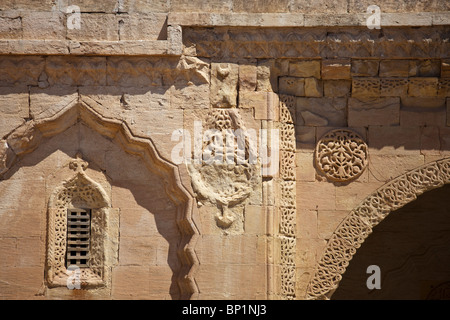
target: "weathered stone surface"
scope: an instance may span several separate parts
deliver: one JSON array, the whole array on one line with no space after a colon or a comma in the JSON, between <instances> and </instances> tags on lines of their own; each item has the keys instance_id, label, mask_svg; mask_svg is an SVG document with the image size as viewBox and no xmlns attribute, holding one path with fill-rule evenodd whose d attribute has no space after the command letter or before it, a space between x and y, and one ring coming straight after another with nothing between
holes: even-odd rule
<instances>
[{"instance_id":1,"label":"weathered stone surface","mask_svg":"<svg viewBox=\"0 0 450 320\"><path fill-rule=\"evenodd\" d=\"M389 126L383 125L385 126L370 126L369 129L368 139L369 143L369 154L376 155L416 155L420 154L420 127Z\"/></svg>"},{"instance_id":2,"label":"weathered stone surface","mask_svg":"<svg viewBox=\"0 0 450 320\"><path fill-rule=\"evenodd\" d=\"M30 88L30 116L36 120L41 119L48 118L54 115L66 107L71 103L75 102L78 98L78 93L76 87L53 87L44 89L38 88Z\"/></svg>"},{"instance_id":3,"label":"weathered stone surface","mask_svg":"<svg viewBox=\"0 0 450 320\"><path fill-rule=\"evenodd\" d=\"M211 63L211 95L210 97L212 106L217 107L232 107L236 106L237 100L237 96L238 74L239 69L236 64L226 63Z\"/></svg>"},{"instance_id":4,"label":"weathered stone surface","mask_svg":"<svg viewBox=\"0 0 450 320\"><path fill-rule=\"evenodd\" d=\"M380 63L379 76L382 77L408 77L410 74L410 60L381 60Z\"/></svg>"},{"instance_id":5,"label":"weathered stone surface","mask_svg":"<svg viewBox=\"0 0 450 320\"><path fill-rule=\"evenodd\" d=\"M167 15L163 13L154 13L150 14L144 13L132 13L128 14L122 14L117 17L119 40L167 40Z\"/></svg>"},{"instance_id":6,"label":"weathered stone surface","mask_svg":"<svg viewBox=\"0 0 450 320\"><path fill-rule=\"evenodd\" d=\"M22 38L23 32L22 30L21 19L19 15L15 16L17 17L8 17L0 16L0 37L3 39L13 39Z\"/></svg>"},{"instance_id":7,"label":"weathered stone surface","mask_svg":"<svg viewBox=\"0 0 450 320\"><path fill-rule=\"evenodd\" d=\"M350 79L350 75L351 65L350 60L323 60L322 63L322 69L321 71L322 79Z\"/></svg>"},{"instance_id":8,"label":"weathered stone surface","mask_svg":"<svg viewBox=\"0 0 450 320\"><path fill-rule=\"evenodd\" d=\"M240 64L239 67L239 90L246 91L255 91L257 86L257 68L256 64Z\"/></svg>"},{"instance_id":9,"label":"weathered stone surface","mask_svg":"<svg viewBox=\"0 0 450 320\"><path fill-rule=\"evenodd\" d=\"M408 95L411 96L437 96L438 90L438 78L409 78Z\"/></svg>"},{"instance_id":10,"label":"weathered stone surface","mask_svg":"<svg viewBox=\"0 0 450 320\"><path fill-rule=\"evenodd\" d=\"M410 62L410 69L409 76L428 77L439 77L441 72L441 65L440 60L418 60L414 61L414 60Z\"/></svg>"},{"instance_id":11,"label":"weathered stone surface","mask_svg":"<svg viewBox=\"0 0 450 320\"><path fill-rule=\"evenodd\" d=\"M450 77L450 59L444 59L442 60L441 61L441 77L446 77L446 78Z\"/></svg>"},{"instance_id":12,"label":"weathered stone surface","mask_svg":"<svg viewBox=\"0 0 450 320\"><path fill-rule=\"evenodd\" d=\"M317 78L305 78L305 87L304 85L305 91L305 96L308 97L319 97L323 96L323 82L320 80L315 79Z\"/></svg>"},{"instance_id":13,"label":"weathered stone surface","mask_svg":"<svg viewBox=\"0 0 450 320\"><path fill-rule=\"evenodd\" d=\"M394 125L399 124L400 108L400 98L389 98L369 99L361 100L354 98L349 98L348 105L348 123L350 127L382 125Z\"/></svg>"},{"instance_id":14,"label":"weathered stone surface","mask_svg":"<svg viewBox=\"0 0 450 320\"><path fill-rule=\"evenodd\" d=\"M321 64L319 60L308 60L304 61L291 61L289 65L289 75L297 77L314 77L318 79L321 77Z\"/></svg>"},{"instance_id":15,"label":"weathered stone surface","mask_svg":"<svg viewBox=\"0 0 450 320\"><path fill-rule=\"evenodd\" d=\"M350 95L351 87L351 81L349 80L327 80L323 82L323 86L324 96L329 97L345 97Z\"/></svg>"},{"instance_id":16,"label":"weathered stone surface","mask_svg":"<svg viewBox=\"0 0 450 320\"><path fill-rule=\"evenodd\" d=\"M316 126L346 126L347 121L346 118L346 98L297 98L297 125Z\"/></svg>"},{"instance_id":17,"label":"weathered stone surface","mask_svg":"<svg viewBox=\"0 0 450 320\"><path fill-rule=\"evenodd\" d=\"M66 37L71 40L84 41L92 40L115 41L119 41L119 25L115 15L114 14L90 13L80 13L80 29L76 28L68 28Z\"/></svg>"},{"instance_id":18,"label":"weathered stone surface","mask_svg":"<svg viewBox=\"0 0 450 320\"><path fill-rule=\"evenodd\" d=\"M295 158L296 162L297 178L296 176L297 181L301 181L314 182L315 180L315 176L316 172L314 166L314 156L313 152L297 152Z\"/></svg>"},{"instance_id":19,"label":"weathered stone surface","mask_svg":"<svg viewBox=\"0 0 450 320\"><path fill-rule=\"evenodd\" d=\"M305 79L303 78L291 77L280 77L279 80L279 93L282 94L297 96L305 96Z\"/></svg>"},{"instance_id":20,"label":"weathered stone surface","mask_svg":"<svg viewBox=\"0 0 450 320\"><path fill-rule=\"evenodd\" d=\"M400 112L400 124L403 126L437 126L442 127L446 126L446 116L447 112L446 108L419 108L421 109L413 108L402 108Z\"/></svg>"},{"instance_id":21,"label":"weathered stone surface","mask_svg":"<svg viewBox=\"0 0 450 320\"><path fill-rule=\"evenodd\" d=\"M379 66L380 62L377 60L371 60L367 59L363 60L359 59L353 59L351 62L351 73L352 77L373 77L378 75Z\"/></svg>"},{"instance_id":22,"label":"weathered stone surface","mask_svg":"<svg viewBox=\"0 0 450 320\"><path fill-rule=\"evenodd\" d=\"M380 96L380 78L358 78L356 77L352 79L352 97L357 97L355 98L363 97L361 98L372 97L376 97Z\"/></svg>"},{"instance_id":23,"label":"weathered stone surface","mask_svg":"<svg viewBox=\"0 0 450 320\"><path fill-rule=\"evenodd\" d=\"M383 96L391 96L398 97L398 96L402 97L407 96L408 88L408 79L406 78L381 78L380 81L380 95Z\"/></svg>"},{"instance_id":24,"label":"weathered stone surface","mask_svg":"<svg viewBox=\"0 0 450 320\"><path fill-rule=\"evenodd\" d=\"M59 12L26 12L21 15L23 31L23 39L44 39L48 40L52 39L56 39L60 40L65 39L66 33L66 28L64 22L65 17L63 13Z\"/></svg>"}]
</instances>

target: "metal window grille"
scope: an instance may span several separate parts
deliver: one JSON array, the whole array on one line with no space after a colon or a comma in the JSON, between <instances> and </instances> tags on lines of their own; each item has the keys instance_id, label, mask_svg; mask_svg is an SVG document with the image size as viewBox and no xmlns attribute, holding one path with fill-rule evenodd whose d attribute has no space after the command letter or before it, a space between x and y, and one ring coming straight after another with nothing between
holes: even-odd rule
<instances>
[{"instance_id":1,"label":"metal window grille","mask_svg":"<svg viewBox=\"0 0 450 320\"><path fill-rule=\"evenodd\" d=\"M67 218L67 237L66 260L66 266L75 265L81 268L89 266L90 232L91 224L90 220L91 214L90 210L78 209L68 209Z\"/></svg>"}]
</instances>

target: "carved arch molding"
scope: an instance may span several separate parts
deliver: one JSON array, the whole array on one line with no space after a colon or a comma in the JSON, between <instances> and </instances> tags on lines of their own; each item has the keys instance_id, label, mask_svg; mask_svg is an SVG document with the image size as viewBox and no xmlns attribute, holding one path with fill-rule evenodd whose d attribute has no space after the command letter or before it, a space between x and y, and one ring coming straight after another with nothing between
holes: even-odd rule
<instances>
[{"instance_id":1,"label":"carved arch molding","mask_svg":"<svg viewBox=\"0 0 450 320\"><path fill-rule=\"evenodd\" d=\"M392 212L415 200L420 195L427 191L440 187L450 182L450 158L446 158L425 165L410 171L385 184L370 195L341 222L329 240L322 257L308 286L306 298L310 300L320 300L329 299L337 288L350 261L358 249L376 226Z\"/></svg>"},{"instance_id":2,"label":"carved arch molding","mask_svg":"<svg viewBox=\"0 0 450 320\"><path fill-rule=\"evenodd\" d=\"M0 140L0 181L6 173L27 154L32 152L44 141L63 132L78 122L83 123L104 137L115 141L128 153L140 157L148 169L162 178L165 182L166 194L175 205L177 209L177 224L182 238L178 248L178 255L181 266L179 273L176 277L182 299L191 299L199 292L194 276L199 263L194 248L199 233L192 216L194 203L194 197L186 186L188 182L182 180L182 174L179 167L160 157L153 143L150 139L135 136L124 121L106 118L97 112L92 100L85 101L81 98L75 100L51 117L40 120L32 120L17 128L7 136L4 140Z\"/></svg>"}]
</instances>

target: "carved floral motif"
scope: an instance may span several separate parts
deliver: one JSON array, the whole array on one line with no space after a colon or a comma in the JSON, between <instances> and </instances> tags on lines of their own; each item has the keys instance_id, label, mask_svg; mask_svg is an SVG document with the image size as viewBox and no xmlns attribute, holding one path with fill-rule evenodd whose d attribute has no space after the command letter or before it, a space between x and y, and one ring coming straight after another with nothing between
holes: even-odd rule
<instances>
[{"instance_id":1,"label":"carved floral motif","mask_svg":"<svg viewBox=\"0 0 450 320\"><path fill-rule=\"evenodd\" d=\"M317 144L315 157L317 169L331 181L343 182L353 180L360 176L367 165L368 149L367 145L359 135L352 131L347 129L338 129L329 132L322 137Z\"/></svg>"}]
</instances>

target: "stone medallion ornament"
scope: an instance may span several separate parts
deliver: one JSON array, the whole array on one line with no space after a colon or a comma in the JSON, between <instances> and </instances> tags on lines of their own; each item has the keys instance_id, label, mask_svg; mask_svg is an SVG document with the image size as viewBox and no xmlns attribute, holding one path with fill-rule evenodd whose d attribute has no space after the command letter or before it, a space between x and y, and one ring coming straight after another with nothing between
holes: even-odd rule
<instances>
[{"instance_id":1,"label":"stone medallion ornament","mask_svg":"<svg viewBox=\"0 0 450 320\"><path fill-rule=\"evenodd\" d=\"M317 142L315 158L316 167L328 180L338 182L345 182L353 180L360 176L366 167L368 159L368 147L362 138L356 133L347 129L337 129L327 133Z\"/></svg>"},{"instance_id":2,"label":"stone medallion ornament","mask_svg":"<svg viewBox=\"0 0 450 320\"><path fill-rule=\"evenodd\" d=\"M193 187L198 199L207 200L219 209L215 216L218 227L227 228L238 218L233 208L240 204L249 197L258 181L260 167L257 159L252 160L252 155L256 154L245 134L246 130L237 111L232 109L227 110L219 109L210 112L206 125L207 132L202 137L202 158L200 162L195 162L188 165ZM242 146L235 142L237 138L242 142Z\"/></svg>"}]
</instances>

